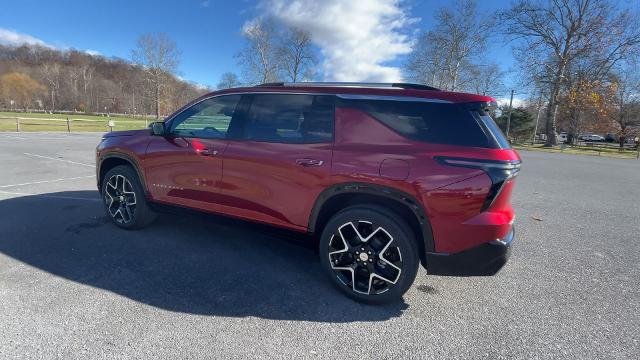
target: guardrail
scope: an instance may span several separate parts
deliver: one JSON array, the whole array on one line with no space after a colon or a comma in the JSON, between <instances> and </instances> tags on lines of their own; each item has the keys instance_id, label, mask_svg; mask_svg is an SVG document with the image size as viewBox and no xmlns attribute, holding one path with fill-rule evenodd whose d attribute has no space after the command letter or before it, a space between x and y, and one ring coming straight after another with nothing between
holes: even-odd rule
<instances>
[{"instance_id":1,"label":"guardrail","mask_svg":"<svg viewBox=\"0 0 640 360\"><path fill-rule=\"evenodd\" d=\"M123 130L128 129L142 129L148 127L149 122L147 119L133 120L115 120L109 117L105 118L104 120L100 119L74 118L71 117L61 118L23 117L4 116L0 115L0 120L7 120L15 122L15 132L21 132L23 126L38 126L59 127L71 133L74 127L87 128L98 131L112 131L115 129ZM105 127L99 127L101 123Z\"/></svg>"},{"instance_id":2,"label":"guardrail","mask_svg":"<svg viewBox=\"0 0 640 360\"><path fill-rule=\"evenodd\" d=\"M623 147L620 147L619 143L600 142L578 141L576 145L564 144L559 144L556 148L563 152L566 150L577 150L596 153L599 157L604 153L612 154L617 153L630 155L640 159L640 148L639 144L627 143L623 144ZM544 141L537 141L533 144L527 142L532 146L544 144Z\"/></svg>"}]
</instances>

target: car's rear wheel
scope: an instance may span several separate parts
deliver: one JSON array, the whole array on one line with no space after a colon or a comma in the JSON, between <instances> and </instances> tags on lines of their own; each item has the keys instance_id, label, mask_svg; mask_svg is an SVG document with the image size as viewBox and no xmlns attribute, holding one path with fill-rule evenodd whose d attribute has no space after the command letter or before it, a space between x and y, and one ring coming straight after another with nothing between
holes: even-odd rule
<instances>
[{"instance_id":1,"label":"car's rear wheel","mask_svg":"<svg viewBox=\"0 0 640 360\"><path fill-rule=\"evenodd\" d=\"M411 229L407 223L394 213L376 205L366 206L359 205L347 208L338 213L328 222L323 231L319 245L322 265L332 282L343 292L355 300L368 303L386 303L399 300L412 284L416 276L419 263L415 238Z\"/></svg>"},{"instance_id":2,"label":"car's rear wheel","mask_svg":"<svg viewBox=\"0 0 640 360\"><path fill-rule=\"evenodd\" d=\"M106 213L116 226L126 229L137 229L148 225L155 219L156 215L149 207L145 197L144 191L136 173L131 167L121 165L109 170L102 180L102 187L101 192Z\"/></svg>"}]
</instances>

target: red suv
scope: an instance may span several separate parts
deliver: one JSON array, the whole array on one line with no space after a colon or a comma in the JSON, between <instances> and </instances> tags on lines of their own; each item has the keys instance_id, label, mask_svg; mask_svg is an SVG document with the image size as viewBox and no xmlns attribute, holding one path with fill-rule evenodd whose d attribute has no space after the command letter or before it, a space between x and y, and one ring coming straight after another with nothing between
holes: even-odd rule
<instances>
[{"instance_id":1,"label":"red suv","mask_svg":"<svg viewBox=\"0 0 640 360\"><path fill-rule=\"evenodd\" d=\"M127 229L140 228L151 223L158 205L173 205L257 222L310 234L309 240L317 239L322 268L339 289L357 301L380 303L399 299L413 283L420 263L432 274L481 273L493 274L505 263L513 236L514 211L509 201L521 161L488 113L496 100L485 96L448 92L425 86L412 84L301 83L292 84L272 83L253 87L231 89L210 93L190 103L161 122L153 123L150 129L107 133L97 148L97 180L107 214L117 226Z\"/></svg>"}]
</instances>

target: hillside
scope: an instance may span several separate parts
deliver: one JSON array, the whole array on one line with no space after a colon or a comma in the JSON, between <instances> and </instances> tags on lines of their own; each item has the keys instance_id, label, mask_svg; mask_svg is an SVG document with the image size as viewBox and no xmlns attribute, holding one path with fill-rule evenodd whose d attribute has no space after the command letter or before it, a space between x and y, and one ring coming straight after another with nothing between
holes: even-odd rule
<instances>
[{"instance_id":1,"label":"hillside","mask_svg":"<svg viewBox=\"0 0 640 360\"><path fill-rule=\"evenodd\" d=\"M26 74L42 86L36 97L24 106L31 109L51 111L66 111L123 113L132 114L150 114L155 112L153 98L145 79L143 69L124 59L93 55L75 50L60 50L38 46L9 47L0 45L0 78L6 74L15 73ZM182 80L173 74L167 74L167 85L162 89L161 114L166 115L207 90ZM20 107L14 99L17 95L10 91L0 92L0 108L11 109Z\"/></svg>"}]
</instances>

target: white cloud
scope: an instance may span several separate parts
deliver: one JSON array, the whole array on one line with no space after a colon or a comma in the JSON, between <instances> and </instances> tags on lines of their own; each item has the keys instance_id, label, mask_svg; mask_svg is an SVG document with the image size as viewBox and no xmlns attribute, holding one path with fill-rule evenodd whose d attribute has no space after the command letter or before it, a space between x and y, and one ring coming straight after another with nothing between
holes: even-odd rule
<instances>
[{"instance_id":1,"label":"white cloud","mask_svg":"<svg viewBox=\"0 0 640 360\"><path fill-rule=\"evenodd\" d=\"M514 108L526 106L528 104L527 103L526 99L525 99L514 97L513 100L513 106ZM510 98L497 98L496 100L498 105L501 106L508 106L510 101Z\"/></svg>"},{"instance_id":2,"label":"white cloud","mask_svg":"<svg viewBox=\"0 0 640 360\"><path fill-rule=\"evenodd\" d=\"M10 46L33 45L37 45L47 47L53 47L47 44L42 40L27 34L20 33L16 31L10 29L0 28L0 45Z\"/></svg>"},{"instance_id":3,"label":"white cloud","mask_svg":"<svg viewBox=\"0 0 640 360\"><path fill-rule=\"evenodd\" d=\"M94 50L87 49L89 50L85 50L84 52L89 55L94 56L99 56L103 55L98 51Z\"/></svg>"},{"instance_id":4,"label":"white cloud","mask_svg":"<svg viewBox=\"0 0 640 360\"><path fill-rule=\"evenodd\" d=\"M384 64L397 59L400 56L411 52L410 39L405 33L406 29L417 20L409 17L400 5L401 0L263 0L260 7L266 14L287 25L297 27L310 32L316 45L320 48L323 55L323 70L326 81L371 81L390 82L402 80L400 68Z\"/></svg>"}]
</instances>

